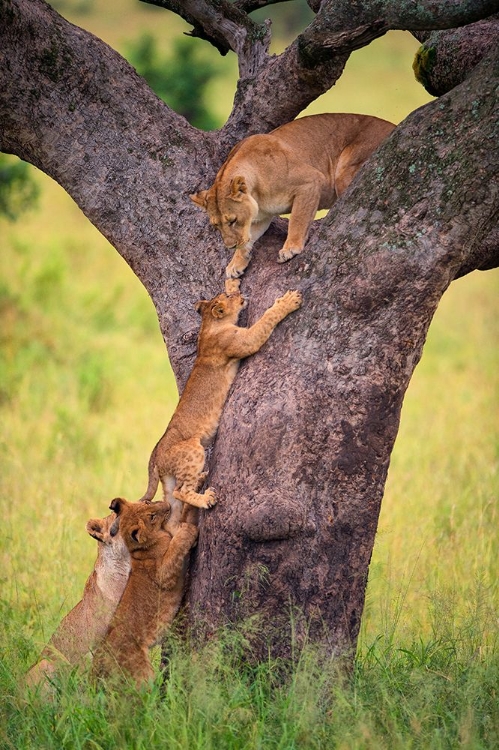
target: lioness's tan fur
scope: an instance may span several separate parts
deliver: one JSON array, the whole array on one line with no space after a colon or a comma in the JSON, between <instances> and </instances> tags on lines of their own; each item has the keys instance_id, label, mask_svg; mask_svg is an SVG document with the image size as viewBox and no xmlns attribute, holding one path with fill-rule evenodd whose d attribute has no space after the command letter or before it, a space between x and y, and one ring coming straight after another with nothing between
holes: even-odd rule
<instances>
[{"instance_id":1,"label":"lioness's tan fur","mask_svg":"<svg viewBox=\"0 0 499 750\"><path fill-rule=\"evenodd\" d=\"M78 603L63 619L40 655L40 661L31 668L26 677L29 686L36 686L45 678L51 678L63 664L75 665L102 640L107 631L109 624L127 583L130 570L130 555L120 533L111 537L110 529L117 516L113 513L103 519L90 519L86 526L87 532L98 541L98 553L94 568L85 585L82 598Z\"/></svg>"},{"instance_id":2,"label":"lioness's tan fur","mask_svg":"<svg viewBox=\"0 0 499 750\"><path fill-rule=\"evenodd\" d=\"M330 114L326 113L299 118L268 133L250 136L235 146L219 171L212 186L190 196L193 201L207 211L211 224L220 230L225 246L236 251L226 270L227 278L240 277L249 263L253 244L267 229L273 217L281 214L290 213L287 239L279 253L279 261L283 262L302 252L312 222L317 210L331 207L348 186L363 163L396 126L376 117L354 114Z\"/></svg>"},{"instance_id":3,"label":"lioness's tan fur","mask_svg":"<svg viewBox=\"0 0 499 750\"><path fill-rule=\"evenodd\" d=\"M206 476L203 472L205 457L205 447L215 435L223 407L241 359L257 352L267 340L278 323L301 305L301 294L296 291L289 291L277 300L250 329L237 326L238 315L246 303L239 291L229 295L223 293L208 301L202 299L196 307L202 316L196 359L176 410L164 434L155 447L149 460L149 481L147 490L141 501L152 501L161 479L165 498L172 506L172 527L178 521L182 507L181 501L202 508L209 508L217 502L214 490L209 488L203 494L198 491Z\"/></svg>"},{"instance_id":4,"label":"lioness's tan fur","mask_svg":"<svg viewBox=\"0 0 499 750\"><path fill-rule=\"evenodd\" d=\"M180 523L173 537L167 527L170 514L169 502L141 503L131 503L116 497L109 506L117 513L116 527L125 541L131 556L131 571L128 582L105 637L95 653L92 671L96 677L131 676L138 685L153 677L154 673L149 657L149 649L156 643L175 617L182 599L186 557L197 539L198 531L195 523Z\"/></svg>"}]
</instances>

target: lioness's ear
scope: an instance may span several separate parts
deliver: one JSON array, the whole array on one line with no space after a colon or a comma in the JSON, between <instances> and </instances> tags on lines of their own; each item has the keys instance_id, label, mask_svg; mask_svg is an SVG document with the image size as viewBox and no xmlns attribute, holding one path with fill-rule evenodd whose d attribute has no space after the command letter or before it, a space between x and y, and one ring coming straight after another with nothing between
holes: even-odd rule
<instances>
[{"instance_id":1,"label":"lioness's ear","mask_svg":"<svg viewBox=\"0 0 499 750\"><path fill-rule=\"evenodd\" d=\"M234 200L242 200L242 196L247 193L247 187L244 176L237 176L232 179L230 186L230 198Z\"/></svg>"},{"instance_id":2,"label":"lioness's ear","mask_svg":"<svg viewBox=\"0 0 499 750\"><path fill-rule=\"evenodd\" d=\"M113 511L114 511L118 516L121 511L127 502L125 499L121 498L114 498L111 502L109 508Z\"/></svg>"},{"instance_id":3,"label":"lioness's ear","mask_svg":"<svg viewBox=\"0 0 499 750\"><path fill-rule=\"evenodd\" d=\"M99 541L104 541L103 529L104 525L103 519L90 519L86 525L86 529L88 534L95 539Z\"/></svg>"},{"instance_id":4,"label":"lioness's ear","mask_svg":"<svg viewBox=\"0 0 499 750\"><path fill-rule=\"evenodd\" d=\"M206 210L207 208L207 196L208 190L203 190L189 195L190 199L197 205Z\"/></svg>"}]
</instances>

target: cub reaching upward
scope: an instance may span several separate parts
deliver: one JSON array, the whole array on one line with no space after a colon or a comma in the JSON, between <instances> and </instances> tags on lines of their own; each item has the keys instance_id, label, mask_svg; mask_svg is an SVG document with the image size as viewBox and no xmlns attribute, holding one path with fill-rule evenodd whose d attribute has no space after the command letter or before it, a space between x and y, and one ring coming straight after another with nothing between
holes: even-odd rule
<instances>
[{"instance_id":1,"label":"cub reaching upward","mask_svg":"<svg viewBox=\"0 0 499 750\"><path fill-rule=\"evenodd\" d=\"M27 683L30 687L36 686L45 678L51 678L63 663L76 665L105 635L113 614L126 586L130 570L130 554L120 533L111 535L110 530L117 516L113 513L103 519L89 519L85 529L98 543L98 553L94 568L85 585L82 599L63 619L42 652L40 661L31 668L26 677Z\"/></svg>"},{"instance_id":2,"label":"cub reaching upward","mask_svg":"<svg viewBox=\"0 0 499 750\"><path fill-rule=\"evenodd\" d=\"M335 201L346 189L361 166L395 127L392 123L375 117L355 114L325 113L296 119L266 134L253 135L243 140L232 149L210 188L191 195L191 199L208 213L210 223L219 229L226 247L235 251L226 271L227 278L236 278L242 275L250 260L253 244L267 230L273 217L285 213L290 213L287 238L279 254L279 262L284 262L302 252L311 225L317 210L331 207Z\"/></svg>"},{"instance_id":3,"label":"cub reaching upward","mask_svg":"<svg viewBox=\"0 0 499 750\"><path fill-rule=\"evenodd\" d=\"M107 634L94 655L92 674L97 677L128 675L139 685L155 676L148 653L174 619L182 600L185 568L188 554L197 539L198 531L195 523L180 523L173 537L167 527L170 514L169 502L141 503L131 503L116 497L109 506L116 514L116 520L111 529L111 534L120 532L131 555L131 573L123 595L112 619ZM188 514L193 520L197 510L189 509Z\"/></svg>"},{"instance_id":4,"label":"cub reaching upward","mask_svg":"<svg viewBox=\"0 0 499 750\"><path fill-rule=\"evenodd\" d=\"M240 360L258 351L268 339L277 324L301 305L301 294L296 291L288 291L280 298L249 329L237 326L238 315L246 304L239 291L232 294L223 293L208 301L204 300L197 303L197 309L202 315L197 354L193 367L175 412L164 434L153 450L149 462L149 481L147 490L140 501L149 503L154 497L160 479L163 486L164 498L172 504L172 525L178 522L182 508L181 501L201 508L209 508L217 502L214 490L210 488L203 493L198 492L207 475L203 471L205 456L204 449L215 435L223 407L236 374Z\"/></svg>"}]
</instances>

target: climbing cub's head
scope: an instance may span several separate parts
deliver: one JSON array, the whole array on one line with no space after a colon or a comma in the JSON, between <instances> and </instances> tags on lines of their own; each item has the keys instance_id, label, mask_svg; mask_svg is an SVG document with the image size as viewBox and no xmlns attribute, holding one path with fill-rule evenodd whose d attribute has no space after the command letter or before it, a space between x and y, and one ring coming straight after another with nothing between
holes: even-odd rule
<instances>
[{"instance_id":1,"label":"climbing cub's head","mask_svg":"<svg viewBox=\"0 0 499 750\"><path fill-rule=\"evenodd\" d=\"M166 525L170 517L171 509L170 503L166 501L150 503L136 502L130 502L121 498L116 498L110 503L110 508L117 515L110 529L111 536L115 536L119 531L127 547L130 552L141 549L151 548L158 540L164 536Z\"/></svg>"},{"instance_id":2,"label":"climbing cub's head","mask_svg":"<svg viewBox=\"0 0 499 750\"><path fill-rule=\"evenodd\" d=\"M235 176L228 180L220 177L220 172L211 188L190 195L191 200L208 213L210 224L220 231L225 246L230 249L234 249L245 246L250 240L250 229L258 214L259 209L256 201L250 193L243 175Z\"/></svg>"},{"instance_id":3,"label":"climbing cub's head","mask_svg":"<svg viewBox=\"0 0 499 750\"><path fill-rule=\"evenodd\" d=\"M220 321L236 323L240 312L246 307L247 302L242 296L239 291L230 294L222 293L210 300L200 300L196 305L196 310L201 314L204 324L208 322L216 322Z\"/></svg>"}]
</instances>

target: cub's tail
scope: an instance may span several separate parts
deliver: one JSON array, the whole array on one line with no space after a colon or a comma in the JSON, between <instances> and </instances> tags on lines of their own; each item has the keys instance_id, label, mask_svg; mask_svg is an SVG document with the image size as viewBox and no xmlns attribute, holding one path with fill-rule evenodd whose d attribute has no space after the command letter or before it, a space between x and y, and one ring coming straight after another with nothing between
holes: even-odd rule
<instances>
[{"instance_id":1,"label":"cub's tail","mask_svg":"<svg viewBox=\"0 0 499 750\"><path fill-rule=\"evenodd\" d=\"M150 459L148 469L149 476L147 489L144 495L140 498L139 502L148 502L152 501L157 491L158 486L159 482L159 473L157 465L155 459L154 452Z\"/></svg>"}]
</instances>

